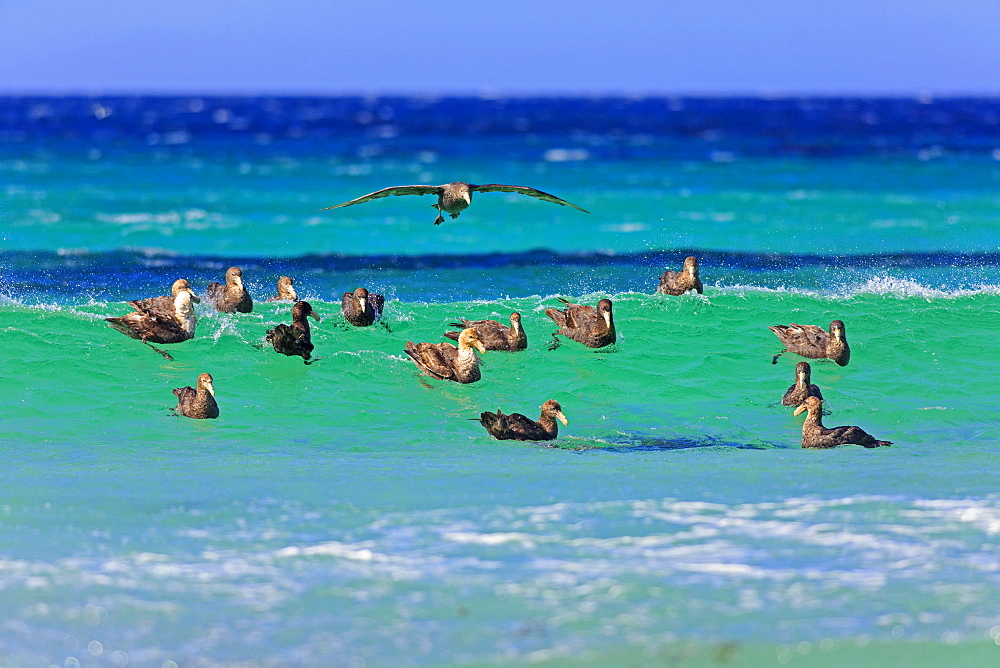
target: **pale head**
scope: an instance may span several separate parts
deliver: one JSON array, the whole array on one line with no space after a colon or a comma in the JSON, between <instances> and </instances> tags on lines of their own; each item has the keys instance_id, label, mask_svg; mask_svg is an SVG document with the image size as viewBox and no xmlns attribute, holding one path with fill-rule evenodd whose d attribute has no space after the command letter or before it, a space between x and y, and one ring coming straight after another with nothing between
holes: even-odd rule
<instances>
[{"instance_id":1,"label":"pale head","mask_svg":"<svg viewBox=\"0 0 1000 668\"><path fill-rule=\"evenodd\" d=\"M485 346L481 341L475 329L471 328L466 328L461 333L458 340L459 348L474 348L483 353L487 353Z\"/></svg>"},{"instance_id":2,"label":"pale head","mask_svg":"<svg viewBox=\"0 0 1000 668\"><path fill-rule=\"evenodd\" d=\"M693 256L690 256L685 259L684 264L684 269L687 273L693 277L697 275L698 271L698 262L697 258Z\"/></svg>"},{"instance_id":3,"label":"pale head","mask_svg":"<svg viewBox=\"0 0 1000 668\"><path fill-rule=\"evenodd\" d=\"M293 286L294 282L292 278L285 276L280 276L277 282L277 288L278 296L283 299L296 300L297 298L297 294Z\"/></svg>"},{"instance_id":4,"label":"pale head","mask_svg":"<svg viewBox=\"0 0 1000 668\"><path fill-rule=\"evenodd\" d=\"M225 279L227 284L235 285L239 287L243 287L242 276L242 270L238 267L230 267L225 274Z\"/></svg>"},{"instance_id":5,"label":"pale head","mask_svg":"<svg viewBox=\"0 0 1000 668\"><path fill-rule=\"evenodd\" d=\"M182 290L191 290L189 283L186 279L181 278L176 280L172 285L171 292L172 296L176 297L178 293Z\"/></svg>"},{"instance_id":6,"label":"pale head","mask_svg":"<svg viewBox=\"0 0 1000 668\"><path fill-rule=\"evenodd\" d=\"M543 415L550 415L559 419L564 425L568 426L568 421L561 409L561 405L555 400L547 400L541 407Z\"/></svg>"},{"instance_id":7,"label":"pale head","mask_svg":"<svg viewBox=\"0 0 1000 668\"><path fill-rule=\"evenodd\" d=\"M803 412L807 411L811 414L821 411L822 402L817 396L809 396L802 404L795 409L793 415L797 416Z\"/></svg>"},{"instance_id":8,"label":"pale head","mask_svg":"<svg viewBox=\"0 0 1000 668\"><path fill-rule=\"evenodd\" d=\"M517 312L512 312L510 318L511 328L515 330L519 329L521 325L521 315Z\"/></svg>"},{"instance_id":9,"label":"pale head","mask_svg":"<svg viewBox=\"0 0 1000 668\"><path fill-rule=\"evenodd\" d=\"M194 311L191 301L198 301L194 294L189 288L178 292L174 299L174 304L175 312L178 316L185 317L193 315Z\"/></svg>"},{"instance_id":10,"label":"pale head","mask_svg":"<svg viewBox=\"0 0 1000 668\"><path fill-rule=\"evenodd\" d=\"M197 383L198 389L204 389L214 397L215 393L213 383L213 377L208 373L201 373L198 377Z\"/></svg>"}]
</instances>

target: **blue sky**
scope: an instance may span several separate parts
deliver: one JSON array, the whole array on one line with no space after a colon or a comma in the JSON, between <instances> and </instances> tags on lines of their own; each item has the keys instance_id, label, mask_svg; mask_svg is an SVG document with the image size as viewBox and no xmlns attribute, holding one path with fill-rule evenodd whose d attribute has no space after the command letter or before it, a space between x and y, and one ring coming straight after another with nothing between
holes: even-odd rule
<instances>
[{"instance_id":1,"label":"blue sky","mask_svg":"<svg viewBox=\"0 0 1000 668\"><path fill-rule=\"evenodd\" d=\"M1000 94L1000 3L995 0L692 0L688 2L560 0L454 1L450 0L329 2L315 0L1 0L0 5L0 93L340 93L653 94Z\"/></svg>"}]
</instances>

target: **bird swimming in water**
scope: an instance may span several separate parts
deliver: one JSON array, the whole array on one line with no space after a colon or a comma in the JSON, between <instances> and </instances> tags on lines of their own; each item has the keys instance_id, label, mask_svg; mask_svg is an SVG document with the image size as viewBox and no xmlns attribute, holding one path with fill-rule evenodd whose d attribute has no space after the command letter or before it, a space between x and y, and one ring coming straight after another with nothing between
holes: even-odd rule
<instances>
[{"instance_id":1,"label":"bird swimming in water","mask_svg":"<svg viewBox=\"0 0 1000 668\"><path fill-rule=\"evenodd\" d=\"M694 290L699 294L703 294L703 286L699 276L698 261L696 257L690 256L685 259L682 270L678 272L667 270L661 275L657 293L679 296L690 290Z\"/></svg>"},{"instance_id":2,"label":"bird swimming in water","mask_svg":"<svg viewBox=\"0 0 1000 668\"><path fill-rule=\"evenodd\" d=\"M824 427L822 423L822 402L820 398L815 396L810 396L793 412L796 416L805 411L809 411L803 426L802 435L802 448L812 448L823 449L835 447L839 445L856 444L868 448L873 448L892 445L892 442L878 440L857 426L841 426L829 429Z\"/></svg>"},{"instance_id":3,"label":"bird swimming in water","mask_svg":"<svg viewBox=\"0 0 1000 668\"><path fill-rule=\"evenodd\" d=\"M485 353L486 349L473 328L467 328L461 332L457 346L447 342L434 344L424 342L416 343L407 340L405 352L422 371L435 378L463 383L472 383L481 379L479 360L475 350Z\"/></svg>"},{"instance_id":4,"label":"bird swimming in water","mask_svg":"<svg viewBox=\"0 0 1000 668\"><path fill-rule=\"evenodd\" d=\"M795 374L796 381L792 386L788 388L781 401L782 405L787 406L801 406L809 396L814 396L822 400L822 394L819 387L811 383L810 379L811 373L811 366L806 362L799 362L796 367Z\"/></svg>"},{"instance_id":5,"label":"bird swimming in water","mask_svg":"<svg viewBox=\"0 0 1000 668\"><path fill-rule=\"evenodd\" d=\"M186 279L181 278L176 280L172 285L171 294L137 300L128 301L127 303L137 310L155 310L160 312L173 313L175 298L180 291L185 290L191 294L193 302L198 303L201 301L194 293Z\"/></svg>"},{"instance_id":6,"label":"bird swimming in water","mask_svg":"<svg viewBox=\"0 0 1000 668\"><path fill-rule=\"evenodd\" d=\"M548 400L541 407L541 415L537 422L519 413L508 415L503 414L499 409L496 413L482 412L479 421L493 437L499 440L512 440L531 441L552 440L558 437L558 426L555 419L558 418L563 424L568 426L568 421L562 411L559 403L554 400Z\"/></svg>"},{"instance_id":7,"label":"bird swimming in water","mask_svg":"<svg viewBox=\"0 0 1000 668\"><path fill-rule=\"evenodd\" d=\"M778 358L785 352L792 352L801 356L814 359L830 358L840 366L846 366L850 359L850 349L846 339L845 324L840 320L833 320L830 325L829 333L818 326L812 325L800 325L793 323L787 326L781 325L768 327L786 347L772 358L772 363L776 364Z\"/></svg>"},{"instance_id":8,"label":"bird swimming in water","mask_svg":"<svg viewBox=\"0 0 1000 668\"><path fill-rule=\"evenodd\" d=\"M471 321L463 318L460 322L448 324L455 327L472 328L477 332L480 340L488 351L520 351L527 348L527 338L521 323L521 315L517 312L513 312L510 316L510 323L509 327L495 320L483 320ZM458 341L461 331L447 331L443 336Z\"/></svg>"},{"instance_id":9,"label":"bird swimming in water","mask_svg":"<svg viewBox=\"0 0 1000 668\"><path fill-rule=\"evenodd\" d=\"M292 308L292 325L287 325L282 323L267 332L266 340L271 343L277 352L290 356L301 356L307 365L314 347L311 341L310 327L306 317L311 317L320 322L320 318L307 301L297 301Z\"/></svg>"},{"instance_id":10,"label":"bird swimming in water","mask_svg":"<svg viewBox=\"0 0 1000 668\"><path fill-rule=\"evenodd\" d=\"M195 388L188 386L174 389L173 393L178 397L178 403L174 410L179 415L197 419L211 419L219 417L219 409L216 401L212 375L202 372L198 377Z\"/></svg>"},{"instance_id":11,"label":"bird swimming in water","mask_svg":"<svg viewBox=\"0 0 1000 668\"><path fill-rule=\"evenodd\" d=\"M139 308L121 317L111 317L105 319L110 326L131 338L140 340L168 360L174 359L168 353L150 344L155 343L168 344L181 342L193 338L197 319L192 306L193 292L188 288L179 290L173 301L173 309L169 311L158 310L154 308ZM138 304L140 299L129 304Z\"/></svg>"},{"instance_id":12,"label":"bird swimming in water","mask_svg":"<svg viewBox=\"0 0 1000 668\"><path fill-rule=\"evenodd\" d=\"M605 298L599 301L596 309L590 306L576 304L562 298L558 299L568 306L564 311L549 307L545 312L561 328L553 336L560 334L592 348L599 348L610 345L616 342L616 330L614 325L611 300Z\"/></svg>"},{"instance_id":13,"label":"bird swimming in water","mask_svg":"<svg viewBox=\"0 0 1000 668\"><path fill-rule=\"evenodd\" d=\"M225 273L225 286L214 281L209 284L207 290L207 300L220 312L236 312L247 313L252 312L253 306L252 300L245 288L242 278L242 270L238 267L231 267Z\"/></svg>"},{"instance_id":14,"label":"bird swimming in water","mask_svg":"<svg viewBox=\"0 0 1000 668\"><path fill-rule=\"evenodd\" d=\"M294 282L292 278L285 276L280 276L277 282L277 294L264 301L270 302L279 301L290 301L294 302L298 300L297 294L294 288Z\"/></svg>"},{"instance_id":15,"label":"bird swimming in water","mask_svg":"<svg viewBox=\"0 0 1000 668\"><path fill-rule=\"evenodd\" d=\"M545 201L571 207L586 213L589 212L573 204L552 195L530 187L523 186L496 184L476 185L463 182L453 182L441 185L412 185L388 187L358 198L321 210L328 210L367 202L391 195L438 195L438 202L432 206L438 210L438 215L434 222L435 226L445 221L442 213L448 213L454 220L471 204L472 192L502 192L523 194Z\"/></svg>"},{"instance_id":16,"label":"bird swimming in water","mask_svg":"<svg viewBox=\"0 0 1000 668\"><path fill-rule=\"evenodd\" d=\"M384 295L369 293L365 287L359 287L353 292L344 292L342 298L342 314L349 323L357 327L370 326L381 317L384 305Z\"/></svg>"}]
</instances>

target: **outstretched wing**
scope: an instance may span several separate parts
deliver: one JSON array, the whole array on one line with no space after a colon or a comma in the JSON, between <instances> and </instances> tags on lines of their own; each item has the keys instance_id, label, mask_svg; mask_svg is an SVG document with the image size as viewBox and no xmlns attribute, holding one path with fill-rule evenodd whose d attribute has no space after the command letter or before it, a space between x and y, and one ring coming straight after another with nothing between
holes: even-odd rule
<instances>
[{"instance_id":1,"label":"outstretched wing","mask_svg":"<svg viewBox=\"0 0 1000 668\"><path fill-rule=\"evenodd\" d=\"M526 195L550 202L565 206L568 206L586 213L591 213L569 202L534 188L523 186L497 184L475 185L470 185L470 190L477 192L501 192L516 193Z\"/></svg>"},{"instance_id":2,"label":"outstretched wing","mask_svg":"<svg viewBox=\"0 0 1000 668\"><path fill-rule=\"evenodd\" d=\"M407 186L397 186L385 188L347 202L330 207L325 208L320 210L328 210L367 202L376 199L393 195L397 196L408 195L428 195L426 194L440 195L442 191L442 186L422 185L409 185Z\"/></svg>"}]
</instances>

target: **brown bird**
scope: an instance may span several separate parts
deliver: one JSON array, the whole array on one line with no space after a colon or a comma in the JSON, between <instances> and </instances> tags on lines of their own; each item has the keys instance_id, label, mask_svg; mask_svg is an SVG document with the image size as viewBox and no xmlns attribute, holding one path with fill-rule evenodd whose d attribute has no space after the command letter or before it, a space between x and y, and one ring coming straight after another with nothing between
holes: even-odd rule
<instances>
[{"instance_id":1,"label":"brown bird","mask_svg":"<svg viewBox=\"0 0 1000 668\"><path fill-rule=\"evenodd\" d=\"M128 301L127 303L137 310L155 310L160 312L173 313L175 298L180 291L185 290L191 294L192 300L197 304L200 300L194 293L186 279L181 278L176 280L172 285L171 291L171 295L165 295L137 300Z\"/></svg>"},{"instance_id":2,"label":"brown bird","mask_svg":"<svg viewBox=\"0 0 1000 668\"><path fill-rule=\"evenodd\" d=\"M531 441L552 440L558 437L558 426L554 418L559 419L563 424L568 426L568 421L562 411L559 403L554 400L548 400L541 407L541 415L537 422L521 414L517 413L506 415L499 410L495 413L485 412L481 413L480 422L493 437L499 440L512 440Z\"/></svg>"},{"instance_id":3,"label":"brown bird","mask_svg":"<svg viewBox=\"0 0 1000 668\"><path fill-rule=\"evenodd\" d=\"M830 325L829 333L818 326L812 325L800 325L793 323L787 326L781 325L768 327L784 344L786 348L774 356L771 362L776 364L778 358L785 352L792 352L804 357L816 359L829 358L841 366L846 366L850 359L850 349L846 339L845 324L840 320L833 320Z\"/></svg>"},{"instance_id":4,"label":"brown bird","mask_svg":"<svg viewBox=\"0 0 1000 668\"><path fill-rule=\"evenodd\" d=\"M809 411L803 426L802 447L823 449L835 447L839 445L856 444L868 448L892 445L892 442L878 440L857 426L841 426L830 429L824 427L822 423L822 400L815 396L810 396L794 411L794 415L798 415L804 411Z\"/></svg>"},{"instance_id":5,"label":"brown bird","mask_svg":"<svg viewBox=\"0 0 1000 668\"><path fill-rule=\"evenodd\" d=\"M696 257L690 256L685 259L682 270L678 272L667 270L660 277L660 281L656 292L676 296L681 295L690 290L695 290L698 294L703 294L703 286L699 276L698 261Z\"/></svg>"},{"instance_id":6,"label":"brown bird","mask_svg":"<svg viewBox=\"0 0 1000 668\"><path fill-rule=\"evenodd\" d=\"M267 298L266 302L283 301L297 301L298 297L294 287L294 282L292 278L285 276L280 276L277 282L277 295Z\"/></svg>"},{"instance_id":7,"label":"brown bird","mask_svg":"<svg viewBox=\"0 0 1000 668\"><path fill-rule=\"evenodd\" d=\"M568 306L564 311L549 307L545 312L561 328L553 336L560 334L592 348L600 348L616 342L616 330L614 325L611 299L601 299L598 303L597 308L573 303L563 298L558 299Z\"/></svg>"},{"instance_id":8,"label":"brown bird","mask_svg":"<svg viewBox=\"0 0 1000 668\"><path fill-rule=\"evenodd\" d=\"M463 318L459 323L449 323L452 327L473 328L488 351L519 351L527 348L527 337L521 325L521 315L517 312L513 312L510 316L510 323L509 327L495 320L483 320L471 321ZM446 331L444 336L457 341L460 335L460 331Z\"/></svg>"},{"instance_id":9,"label":"brown bird","mask_svg":"<svg viewBox=\"0 0 1000 668\"><path fill-rule=\"evenodd\" d=\"M384 305L384 295L369 293L365 287L359 287L353 292L344 292L342 298L342 314L349 323L357 327L370 326L381 317Z\"/></svg>"},{"instance_id":10,"label":"brown bird","mask_svg":"<svg viewBox=\"0 0 1000 668\"><path fill-rule=\"evenodd\" d=\"M358 198L321 210L328 210L367 202L376 199L392 195L438 195L438 202L432 206L438 210L438 215L434 222L435 226L445 221L442 213L448 213L454 220L471 204L472 192L503 192L523 194L549 202L571 207L586 213L590 212L552 195L530 187L523 186L496 184L476 185L463 182L453 182L437 186L429 185L412 185L388 187Z\"/></svg>"},{"instance_id":11,"label":"brown bird","mask_svg":"<svg viewBox=\"0 0 1000 668\"><path fill-rule=\"evenodd\" d=\"M214 281L209 284L207 290L208 301L220 312L237 312L247 313L252 312L253 303L251 298L244 286L242 278L242 270L238 267L230 267L225 274L225 286Z\"/></svg>"},{"instance_id":12,"label":"brown bird","mask_svg":"<svg viewBox=\"0 0 1000 668\"><path fill-rule=\"evenodd\" d=\"M320 318L307 301L299 301L292 307L292 325L287 325L282 323L267 332L266 341L270 342L277 352L290 356L301 356L307 364L314 347L311 341L310 327L306 318L311 317L320 322Z\"/></svg>"},{"instance_id":13,"label":"brown bird","mask_svg":"<svg viewBox=\"0 0 1000 668\"><path fill-rule=\"evenodd\" d=\"M786 392L783 397L781 403L786 406L799 406L810 396L814 396L822 400L822 395L819 387L810 383L811 369L809 364L805 362L799 362L796 367L796 381Z\"/></svg>"},{"instance_id":14,"label":"brown bird","mask_svg":"<svg viewBox=\"0 0 1000 668\"><path fill-rule=\"evenodd\" d=\"M461 383L471 383L480 380L479 360L475 350L485 353L486 349L473 328L463 330L458 340L458 346L446 342L435 344L424 342L420 343L406 342L405 353L426 373L435 378L455 381Z\"/></svg>"},{"instance_id":15,"label":"brown bird","mask_svg":"<svg viewBox=\"0 0 1000 668\"><path fill-rule=\"evenodd\" d=\"M197 378L196 389L189 386L174 389L173 393L178 397L178 403L174 410L177 414L197 419L203 419L218 418L219 410L215 397L212 375L203 372Z\"/></svg>"},{"instance_id":16,"label":"brown bird","mask_svg":"<svg viewBox=\"0 0 1000 668\"><path fill-rule=\"evenodd\" d=\"M110 326L131 338L140 340L167 359L173 359L168 353L155 347L150 343L160 343L164 344L177 343L190 339L194 336L197 319L192 306L193 294L189 288L179 290L173 302L173 310L163 311L152 308L136 308L136 310L121 317L111 317L106 319ZM136 305L140 300L129 303Z\"/></svg>"}]
</instances>

